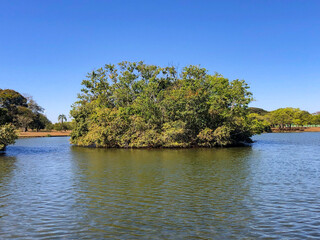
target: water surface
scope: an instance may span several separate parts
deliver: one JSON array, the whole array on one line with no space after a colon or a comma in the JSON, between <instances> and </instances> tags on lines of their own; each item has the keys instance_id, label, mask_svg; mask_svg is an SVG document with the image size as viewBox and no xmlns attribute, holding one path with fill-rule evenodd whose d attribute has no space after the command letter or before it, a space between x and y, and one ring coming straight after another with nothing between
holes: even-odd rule
<instances>
[{"instance_id":1,"label":"water surface","mask_svg":"<svg viewBox=\"0 0 320 240\"><path fill-rule=\"evenodd\" d=\"M68 138L43 138L21 139L13 146L9 146L5 155L0 155L0 239L100 239L104 238L117 239L148 239L152 238L167 239L230 239L257 238L316 239L320 237L320 133L272 133L254 137L255 142L252 147L220 149L156 149L152 150L108 149L93 149L73 147L69 145Z\"/></svg>"}]
</instances>

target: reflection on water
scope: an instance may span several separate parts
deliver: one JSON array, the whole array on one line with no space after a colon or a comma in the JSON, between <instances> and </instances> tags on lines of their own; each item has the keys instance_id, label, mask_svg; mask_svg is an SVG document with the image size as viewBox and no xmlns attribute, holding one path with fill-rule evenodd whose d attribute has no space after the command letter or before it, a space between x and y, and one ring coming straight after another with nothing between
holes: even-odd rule
<instances>
[{"instance_id":1,"label":"reflection on water","mask_svg":"<svg viewBox=\"0 0 320 240\"><path fill-rule=\"evenodd\" d=\"M202 239L215 238L223 239L238 238L320 238L320 201L320 157L320 133L291 134L267 134L255 137L256 142L252 147L221 149L156 149L152 150L108 149L94 149L73 147L68 144L67 138L40 138L19 140L15 146L9 146L6 154L0 158L0 239L10 239L43 238L92 239L99 238L142 239L158 238L165 239L198 238Z\"/></svg>"},{"instance_id":2,"label":"reflection on water","mask_svg":"<svg viewBox=\"0 0 320 240\"><path fill-rule=\"evenodd\" d=\"M237 231L241 232L241 226L250 214L250 210L246 208L244 196L248 191L247 179L248 175L248 169L245 165L250 149L221 149L214 151L206 149L186 150L112 150L73 148L74 157L79 165L81 180L82 193L85 193L85 197L79 199L79 205L90 206L85 213L90 221L95 220L95 228L107 235L113 234L117 236L119 232L127 236L141 236L155 234L159 237L164 238L172 236L197 236L210 237L214 233L223 235L233 231L233 227L238 227Z\"/></svg>"}]
</instances>

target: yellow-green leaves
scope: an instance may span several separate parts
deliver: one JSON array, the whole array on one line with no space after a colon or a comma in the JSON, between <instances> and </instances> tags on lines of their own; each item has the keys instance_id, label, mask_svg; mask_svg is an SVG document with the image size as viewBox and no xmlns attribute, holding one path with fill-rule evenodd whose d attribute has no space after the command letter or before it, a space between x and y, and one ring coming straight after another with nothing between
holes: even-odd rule
<instances>
[{"instance_id":1,"label":"yellow-green leaves","mask_svg":"<svg viewBox=\"0 0 320 240\"><path fill-rule=\"evenodd\" d=\"M160 147L225 146L235 144L240 141L248 141L251 134L250 122L245 120L248 113L247 108L252 98L247 85L243 80L230 81L219 74L209 75L207 70L198 66L186 66L179 75L174 67L161 67L140 62L133 63L123 62L116 65L110 64L93 72L89 73L87 79L82 82L84 87L78 101L74 106L70 114L74 117L75 128L72 134L72 143L85 146L91 145L101 147Z\"/></svg>"},{"instance_id":2,"label":"yellow-green leaves","mask_svg":"<svg viewBox=\"0 0 320 240\"><path fill-rule=\"evenodd\" d=\"M6 124L1 126L0 127L0 151L4 150L8 144L14 144L16 139L17 139L17 135L14 126L11 124Z\"/></svg>"}]
</instances>

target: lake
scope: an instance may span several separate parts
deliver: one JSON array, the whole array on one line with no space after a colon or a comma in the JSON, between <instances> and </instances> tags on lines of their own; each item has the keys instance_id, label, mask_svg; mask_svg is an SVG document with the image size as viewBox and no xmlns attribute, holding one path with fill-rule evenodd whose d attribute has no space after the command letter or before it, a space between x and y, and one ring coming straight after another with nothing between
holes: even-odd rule
<instances>
[{"instance_id":1,"label":"lake","mask_svg":"<svg viewBox=\"0 0 320 240\"><path fill-rule=\"evenodd\" d=\"M304 239L320 239L320 133L272 133L253 137L255 143L250 147L218 149L94 149L69 146L68 138L43 138L19 139L14 146L9 146L6 153L0 156L0 239L134 239L241 239L245 238Z\"/></svg>"}]
</instances>

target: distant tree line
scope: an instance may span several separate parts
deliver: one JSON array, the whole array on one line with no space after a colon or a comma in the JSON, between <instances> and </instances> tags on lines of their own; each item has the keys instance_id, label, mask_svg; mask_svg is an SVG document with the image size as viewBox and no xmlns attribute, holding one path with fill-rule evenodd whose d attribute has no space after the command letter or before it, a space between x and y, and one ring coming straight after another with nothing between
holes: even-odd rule
<instances>
[{"instance_id":1,"label":"distant tree line","mask_svg":"<svg viewBox=\"0 0 320 240\"><path fill-rule=\"evenodd\" d=\"M62 122L64 123L59 122L57 123L56 123L49 125L46 129L49 131L53 130L60 131L69 131L73 129L73 123L71 122Z\"/></svg>"},{"instance_id":2,"label":"distant tree line","mask_svg":"<svg viewBox=\"0 0 320 240\"><path fill-rule=\"evenodd\" d=\"M73 106L71 113L73 120L74 128L71 135L71 143L83 146L108 147L182 147L203 146L207 147L236 145L245 142L250 142L252 135L263 131L258 120L249 117L248 105L252 100L252 94L244 80L235 80L231 81L217 73L210 75L207 70L198 66L187 66L179 73L176 68L171 66L163 67L148 65L142 62L122 62L116 65L108 64L101 68L88 74L87 78L82 82L83 88L78 97L79 99Z\"/></svg>"},{"instance_id":3,"label":"distant tree line","mask_svg":"<svg viewBox=\"0 0 320 240\"><path fill-rule=\"evenodd\" d=\"M269 112L263 109L259 108L249 108L250 113L249 117L256 121L256 125L261 125L259 126L267 131L271 128L287 128L320 125L320 114L319 112L311 114L307 111L296 108L292 108L289 107L285 108L280 108L276 110Z\"/></svg>"},{"instance_id":4,"label":"distant tree line","mask_svg":"<svg viewBox=\"0 0 320 240\"><path fill-rule=\"evenodd\" d=\"M33 129L38 131L45 128L51 124L52 124L43 113L44 109L35 102L32 97L28 96L24 96L18 92L10 89L0 89L0 150L4 150L7 145L14 143L17 136L15 130L20 127L24 131L28 131L28 129Z\"/></svg>"}]
</instances>

